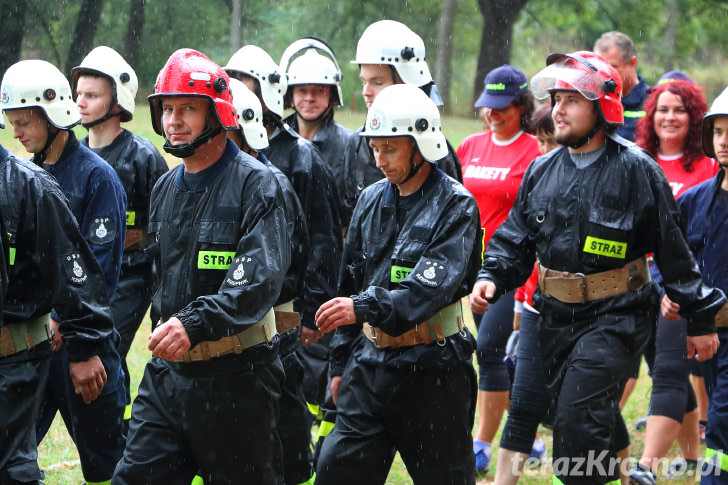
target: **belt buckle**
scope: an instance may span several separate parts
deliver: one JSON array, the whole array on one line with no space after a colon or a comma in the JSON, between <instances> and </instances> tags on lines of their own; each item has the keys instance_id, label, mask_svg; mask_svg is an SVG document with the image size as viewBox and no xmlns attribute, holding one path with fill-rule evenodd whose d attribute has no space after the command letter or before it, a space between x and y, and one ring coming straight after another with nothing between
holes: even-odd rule
<instances>
[{"instance_id":1,"label":"belt buckle","mask_svg":"<svg viewBox=\"0 0 728 485\"><path fill-rule=\"evenodd\" d=\"M583 273L574 273L573 276L581 279L581 284L578 286L580 286L582 290L582 294L583 302L581 303L585 303L588 301L587 296L587 282L586 275Z\"/></svg>"},{"instance_id":2,"label":"belt buckle","mask_svg":"<svg viewBox=\"0 0 728 485\"><path fill-rule=\"evenodd\" d=\"M636 264L630 264L628 268L627 288L631 291L636 291L642 287L645 283L645 279L642 273L639 269Z\"/></svg>"}]
</instances>

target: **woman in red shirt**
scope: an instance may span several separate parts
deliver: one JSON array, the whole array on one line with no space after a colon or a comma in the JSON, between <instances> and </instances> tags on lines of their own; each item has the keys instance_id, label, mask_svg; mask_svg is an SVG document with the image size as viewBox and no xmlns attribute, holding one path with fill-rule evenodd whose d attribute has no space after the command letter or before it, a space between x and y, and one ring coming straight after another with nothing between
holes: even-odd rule
<instances>
[{"instance_id":1,"label":"woman in red shirt","mask_svg":"<svg viewBox=\"0 0 728 485\"><path fill-rule=\"evenodd\" d=\"M535 100L528 88L528 80L520 69L507 65L492 70L486 77L484 93L475 104L475 108L485 108L485 116L490 130L468 136L456 150L463 166L463 184L477 200L484 232L484 250L489 239L496 229L506 218L513 204L525 171L530 162L540 154L536 138L529 133L529 122L535 107ZM491 450L490 444L499 428L503 413L508 405L508 396L511 383L508 368L503 362L507 340L512 330L513 316L513 291L504 295L482 316L474 315L478 332L476 353L479 367L478 415L479 419L474 441L477 469L481 474L489 469Z\"/></svg>"}]
</instances>

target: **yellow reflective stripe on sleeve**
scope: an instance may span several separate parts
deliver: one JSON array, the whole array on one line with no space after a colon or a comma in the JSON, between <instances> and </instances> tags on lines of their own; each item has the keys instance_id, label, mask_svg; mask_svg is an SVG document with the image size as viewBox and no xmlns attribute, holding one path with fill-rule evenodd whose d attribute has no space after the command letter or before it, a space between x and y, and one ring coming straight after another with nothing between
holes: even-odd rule
<instances>
[{"instance_id":1,"label":"yellow reflective stripe on sleeve","mask_svg":"<svg viewBox=\"0 0 728 485\"><path fill-rule=\"evenodd\" d=\"M309 480L306 481L301 483L300 485L314 485L316 476L315 471L312 476Z\"/></svg>"},{"instance_id":2,"label":"yellow reflective stripe on sleeve","mask_svg":"<svg viewBox=\"0 0 728 485\"><path fill-rule=\"evenodd\" d=\"M92 482L87 480L85 481L86 485L110 485L111 483L111 479L108 479L110 480L99 482Z\"/></svg>"},{"instance_id":3,"label":"yellow reflective stripe on sleeve","mask_svg":"<svg viewBox=\"0 0 728 485\"><path fill-rule=\"evenodd\" d=\"M644 111L624 111L623 116L626 118L641 118L646 116L646 112Z\"/></svg>"},{"instance_id":4,"label":"yellow reflective stripe on sleeve","mask_svg":"<svg viewBox=\"0 0 728 485\"><path fill-rule=\"evenodd\" d=\"M390 282L395 283L399 283L409 275L414 268L410 268L401 266L393 265L390 271Z\"/></svg>"},{"instance_id":5,"label":"yellow reflective stripe on sleeve","mask_svg":"<svg viewBox=\"0 0 728 485\"><path fill-rule=\"evenodd\" d=\"M135 211L126 211L126 225L129 226L134 226L135 224Z\"/></svg>"},{"instance_id":6,"label":"yellow reflective stripe on sleeve","mask_svg":"<svg viewBox=\"0 0 728 485\"><path fill-rule=\"evenodd\" d=\"M481 228L481 266L483 265L484 261L484 256L486 248L485 239L485 228Z\"/></svg>"},{"instance_id":7,"label":"yellow reflective stripe on sleeve","mask_svg":"<svg viewBox=\"0 0 728 485\"><path fill-rule=\"evenodd\" d=\"M627 244L623 242L613 241L596 238L589 236L587 236L583 250L585 252L613 258L624 259L626 255L627 248Z\"/></svg>"},{"instance_id":8,"label":"yellow reflective stripe on sleeve","mask_svg":"<svg viewBox=\"0 0 728 485\"><path fill-rule=\"evenodd\" d=\"M315 418L319 420L323 418L323 413L320 409L320 407L321 406L307 402L306 403L309 411Z\"/></svg>"},{"instance_id":9,"label":"yellow reflective stripe on sleeve","mask_svg":"<svg viewBox=\"0 0 728 485\"><path fill-rule=\"evenodd\" d=\"M125 408L123 419L125 420L129 420L131 417L132 404L127 404L125 407Z\"/></svg>"},{"instance_id":10,"label":"yellow reflective stripe on sleeve","mask_svg":"<svg viewBox=\"0 0 728 485\"><path fill-rule=\"evenodd\" d=\"M325 438L334 428L334 423L329 421L321 421L317 434L316 439L317 443L321 438Z\"/></svg>"},{"instance_id":11,"label":"yellow reflective stripe on sleeve","mask_svg":"<svg viewBox=\"0 0 728 485\"><path fill-rule=\"evenodd\" d=\"M204 485L204 482L201 476L195 476L192 481L191 484L192 485Z\"/></svg>"},{"instance_id":12,"label":"yellow reflective stripe on sleeve","mask_svg":"<svg viewBox=\"0 0 728 485\"><path fill-rule=\"evenodd\" d=\"M724 471L728 472L728 455L720 451L708 448L706 448L706 461L717 462L719 463L720 468ZM718 455L717 459L713 461L713 457Z\"/></svg>"},{"instance_id":13,"label":"yellow reflective stripe on sleeve","mask_svg":"<svg viewBox=\"0 0 728 485\"><path fill-rule=\"evenodd\" d=\"M11 266L15 265L14 264L16 253L16 248L12 247L10 247L9 250L9 265Z\"/></svg>"},{"instance_id":14,"label":"yellow reflective stripe on sleeve","mask_svg":"<svg viewBox=\"0 0 728 485\"><path fill-rule=\"evenodd\" d=\"M227 251L199 251L198 256L198 269L218 269L227 270L232 262L232 261L235 256L235 252Z\"/></svg>"}]
</instances>

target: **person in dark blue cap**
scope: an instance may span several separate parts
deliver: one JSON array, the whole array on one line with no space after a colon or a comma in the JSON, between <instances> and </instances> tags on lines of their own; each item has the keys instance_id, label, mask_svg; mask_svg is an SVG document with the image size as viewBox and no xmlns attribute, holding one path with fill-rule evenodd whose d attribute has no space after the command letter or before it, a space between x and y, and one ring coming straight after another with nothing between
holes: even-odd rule
<instances>
[{"instance_id":1,"label":"person in dark blue cap","mask_svg":"<svg viewBox=\"0 0 728 485\"><path fill-rule=\"evenodd\" d=\"M493 70L486 76L483 94L475 103L475 108L484 108L489 130L466 137L456 152L463 165L463 184L475 197L478 203L484 235L484 248L494 231L507 218L526 169L532 160L540 155L537 138L530 133L530 118L535 109L535 100L528 87L528 79L519 68L508 65L504 65ZM507 294L481 319L481 315L474 315L478 328L477 353L480 376L478 398L479 422L476 430L473 448L476 456L476 467L481 474L488 470L490 459L490 444L495 436L508 403L511 382L508 369L504 362L506 343L513 329L513 291Z\"/></svg>"}]
</instances>

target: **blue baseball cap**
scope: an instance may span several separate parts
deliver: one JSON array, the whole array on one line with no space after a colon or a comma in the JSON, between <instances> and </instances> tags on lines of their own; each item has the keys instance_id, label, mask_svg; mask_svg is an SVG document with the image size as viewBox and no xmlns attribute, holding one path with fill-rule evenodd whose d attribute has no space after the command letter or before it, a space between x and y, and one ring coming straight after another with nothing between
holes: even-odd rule
<instances>
[{"instance_id":1,"label":"blue baseball cap","mask_svg":"<svg viewBox=\"0 0 728 485\"><path fill-rule=\"evenodd\" d=\"M675 81L685 81L694 84L693 80L682 71L673 70L675 71L670 71L662 75L658 80L657 85L659 85Z\"/></svg>"},{"instance_id":2,"label":"blue baseball cap","mask_svg":"<svg viewBox=\"0 0 728 485\"><path fill-rule=\"evenodd\" d=\"M489 72L485 80L483 93L474 105L475 109L484 107L496 109L502 109L508 106L516 96L528 90L528 80L525 74L520 69L506 64Z\"/></svg>"}]
</instances>

